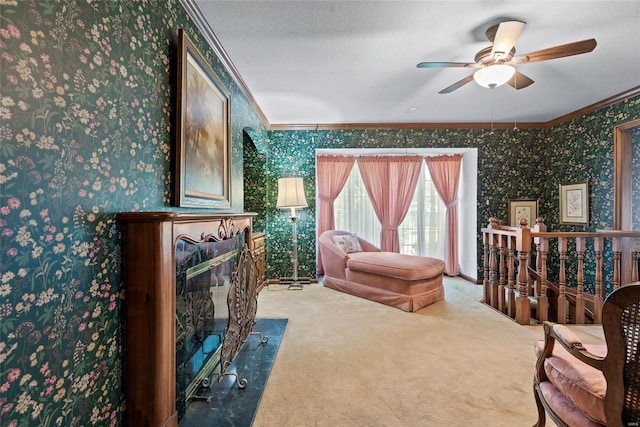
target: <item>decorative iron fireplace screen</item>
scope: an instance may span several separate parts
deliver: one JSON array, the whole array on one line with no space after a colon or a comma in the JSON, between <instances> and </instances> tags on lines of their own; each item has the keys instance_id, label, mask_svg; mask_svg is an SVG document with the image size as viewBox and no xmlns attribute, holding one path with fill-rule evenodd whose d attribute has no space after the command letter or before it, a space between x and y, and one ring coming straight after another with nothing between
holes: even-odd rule
<instances>
[{"instance_id":1,"label":"decorative iron fireplace screen","mask_svg":"<svg viewBox=\"0 0 640 427\"><path fill-rule=\"evenodd\" d=\"M186 238L178 240L176 247L176 407L180 419L183 415L188 401L196 392L203 381L207 381L219 361L225 330L229 322L229 314L227 304L230 282L230 276L234 270L238 255L244 244L245 238L244 232L225 240L216 241L207 238L200 243Z\"/></svg>"}]
</instances>

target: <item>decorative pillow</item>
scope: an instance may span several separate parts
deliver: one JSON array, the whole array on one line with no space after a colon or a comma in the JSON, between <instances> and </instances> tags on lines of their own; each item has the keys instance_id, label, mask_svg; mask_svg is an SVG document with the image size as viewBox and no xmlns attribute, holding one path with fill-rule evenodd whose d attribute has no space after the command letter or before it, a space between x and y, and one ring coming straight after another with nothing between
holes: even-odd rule
<instances>
[{"instance_id":1,"label":"decorative pillow","mask_svg":"<svg viewBox=\"0 0 640 427\"><path fill-rule=\"evenodd\" d=\"M333 239L334 243L340 247L345 253L362 252L362 249L359 243L358 237L354 234L350 235L344 235L334 236Z\"/></svg>"}]
</instances>

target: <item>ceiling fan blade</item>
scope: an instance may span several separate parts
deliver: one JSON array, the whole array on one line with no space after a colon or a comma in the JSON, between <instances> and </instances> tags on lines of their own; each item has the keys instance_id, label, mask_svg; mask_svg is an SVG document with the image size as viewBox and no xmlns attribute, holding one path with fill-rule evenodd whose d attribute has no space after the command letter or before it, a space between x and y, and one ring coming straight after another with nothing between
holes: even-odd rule
<instances>
[{"instance_id":1,"label":"ceiling fan blade","mask_svg":"<svg viewBox=\"0 0 640 427\"><path fill-rule=\"evenodd\" d=\"M449 62L422 62L417 64L417 68L447 68L454 67L452 68L463 67L470 67L476 64L471 63Z\"/></svg>"},{"instance_id":2,"label":"ceiling fan blade","mask_svg":"<svg viewBox=\"0 0 640 427\"><path fill-rule=\"evenodd\" d=\"M520 55L513 57L511 61L508 62L511 64L528 63L544 61L559 58L587 53L593 51L597 45L596 39L588 39L581 41L575 42L557 46Z\"/></svg>"},{"instance_id":3,"label":"ceiling fan blade","mask_svg":"<svg viewBox=\"0 0 640 427\"><path fill-rule=\"evenodd\" d=\"M534 81L527 76L523 74L516 70L514 75L507 83L516 89L522 89L534 83Z\"/></svg>"},{"instance_id":4,"label":"ceiling fan blade","mask_svg":"<svg viewBox=\"0 0 640 427\"><path fill-rule=\"evenodd\" d=\"M470 82L473 81L473 74L472 74L457 82L438 92L440 94L446 94L452 92L457 89Z\"/></svg>"},{"instance_id":5,"label":"ceiling fan blade","mask_svg":"<svg viewBox=\"0 0 640 427\"><path fill-rule=\"evenodd\" d=\"M495 35L491 53L492 57L497 60L503 59L508 55L523 31L525 23L520 21L506 21L501 23L500 23Z\"/></svg>"}]
</instances>

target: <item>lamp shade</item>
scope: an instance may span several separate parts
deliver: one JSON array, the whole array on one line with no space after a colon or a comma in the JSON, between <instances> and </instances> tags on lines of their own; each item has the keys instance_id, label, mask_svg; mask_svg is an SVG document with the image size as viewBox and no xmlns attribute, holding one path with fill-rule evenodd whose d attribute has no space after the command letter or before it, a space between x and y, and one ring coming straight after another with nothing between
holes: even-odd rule
<instances>
[{"instance_id":1,"label":"lamp shade","mask_svg":"<svg viewBox=\"0 0 640 427\"><path fill-rule=\"evenodd\" d=\"M508 82L515 73L515 68L509 65L499 64L482 68L475 72L473 76L475 81L481 86L488 88L494 88L502 85Z\"/></svg>"},{"instance_id":2,"label":"lamp shade","mask_svg":"<svg viewBox=\"0 0 640 427\"><path fill-rule=\"evenodd\" d=\"M280 209L296 208L308 207L303 186L303 178L299 177L278 178L278 194L276 207Z\"/></svg>"}]
</instances>

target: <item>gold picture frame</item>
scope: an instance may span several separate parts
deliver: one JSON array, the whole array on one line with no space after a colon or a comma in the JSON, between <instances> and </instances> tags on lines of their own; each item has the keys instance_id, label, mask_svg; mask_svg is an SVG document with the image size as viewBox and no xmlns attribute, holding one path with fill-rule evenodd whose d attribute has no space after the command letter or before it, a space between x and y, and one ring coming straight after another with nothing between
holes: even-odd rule
<instances>
[{"instance_id":1,"label":"gold picture frame","mask_svg":"<svg viewBox=\"0 0 640 427\"><path fill-rule=\"evenodd\" d=\"M231 154L230 121L230 94L214 73L202 55L189 39L183 29L178 29L177 93L176 120L176 155L174 185L174 198L176 207L185 207L227 209L231 207L230 188Z\"/></svg>"},{"instance_id":2,"label":"gold picture frame","mask_svg":"<svg viewBox=\"0 0 640 427\"><path fill-rule=\"evenodd\" d=\"M509 225L520 227L520 219L525 218L529 227L534 227L538 214L538 199L516 199L509 201Z\"/></svg>"},{"instance_id":3,"label":"gold picture frame","mask_svg":"<svg viewBox=\"0 0 640 427\"><path fill-rule=\"evenodd\" d=\"M587 226L589 223L589 181L579 182L567 184L559 184L559 212L560 216L559 220L560 224L579 225Z\"/></svg>"}]
</instances>

